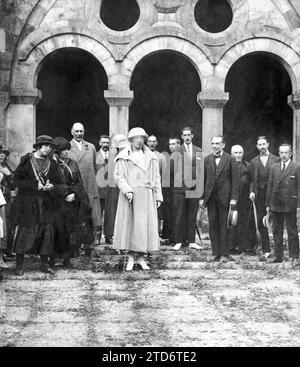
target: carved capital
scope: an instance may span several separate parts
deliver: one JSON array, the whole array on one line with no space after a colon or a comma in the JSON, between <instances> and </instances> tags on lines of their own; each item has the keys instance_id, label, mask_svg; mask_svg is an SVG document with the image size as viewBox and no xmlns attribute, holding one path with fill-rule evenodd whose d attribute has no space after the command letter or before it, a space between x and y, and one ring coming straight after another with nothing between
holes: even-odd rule
<instances>
[{"instance_id":1,"label":"carved capital","mask_svg":"<svg viewBox=\"0 0 300 367\"><path fill-rule=\"evenodd\" d=\"M229 99L229 93L226 92L216 91L213 90L211 91L200 92L197 96L197 101L199 105L203 108L224 108Z\"/></svg>"},{"instance_id":2,"label":"carved capital","mask_svg":"<svg viewBox=\"0 0 300 367\"><path fill-rule=\"evenodd\" d=\"M133 91L129 90L107 90L105 91L104 92L104 97L110 107L129 107L133 100L134 96Z\"/></svg>"}]
</instances>

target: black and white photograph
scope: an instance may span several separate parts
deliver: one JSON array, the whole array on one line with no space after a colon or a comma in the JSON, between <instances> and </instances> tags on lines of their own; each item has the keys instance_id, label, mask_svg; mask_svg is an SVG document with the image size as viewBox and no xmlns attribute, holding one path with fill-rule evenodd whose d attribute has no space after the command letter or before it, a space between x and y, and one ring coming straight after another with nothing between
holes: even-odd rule
<instances>
[{"instance_id":1,"label":"black and white photograph","mask_svg":"<svg viewBox=\"0 0 300 367\"><path fill-rule=\"evenodd\" d=\"M138 365L142 363L201 363L199 348L208 347L298 347L300 343L300 269L299 250L300 216L300 0L0 0L0 347L72 347L98 350L98 365Z\"/></svg>"}]
</instances>

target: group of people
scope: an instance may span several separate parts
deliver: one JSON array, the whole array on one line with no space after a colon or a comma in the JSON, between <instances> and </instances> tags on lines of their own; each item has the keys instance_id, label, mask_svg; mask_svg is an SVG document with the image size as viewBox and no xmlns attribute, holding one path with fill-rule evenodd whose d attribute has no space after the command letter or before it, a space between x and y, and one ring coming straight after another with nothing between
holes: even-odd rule
<instances>
[{"instance_id":1,"label":"group of people","mask_svg":"<svg viewBox=\"0 0 300 367\"><path fill-rule=\"evenodd\" d=\"M169 138L169 152L158 153L158 141L154 135L148 136L144 129L138 127L130 130L127 136L120 134L110 137L102 134L99 141L100 149L97 153L95 146L84 140L85 129L81 123L75 123L71 130L73 138L70 142L62 137L39 136L33 146L34 150L22 157L15 171L7 164L8 150L0 148L0 239L0 269L7 267L3 259L4 253L8 258L12 252L16 252L16 274L22 276L24 272L24 256L29 253L40 255L42 272L54 274L55 258L61 258L65 267L73 267L69 259L79 257L79 250L83 244L87 256L92 254L94 246L100 244L101 237L116 250L128 254L127 271L131 271L136 262L144 270L149 269L145 255L159 250L161 244L169 244L176 252L185 246L197 250L204 249L196 242L197 212L207 209L213 261L231 261L231 255L245 253L255 256L257 243L261 242L264 260L268 260L271 254L268 227L272 221L275 246L273 263L283 262L283 235L285 222L288 235L289 255L294 265L299 265L299 244L297 222L297 209L300 203L300 169L292 160L292 148L288 143L279 146L279 157L270 154L268 138L261 136L257 139L258 156L249 163L245 161L243 147L237 144L231 148L231 154L224 151L225 143L223 136L211 136L211 154L205 156L200 148L193 144L194 132L189 126L181 130L182 146L178 138Z\"/></svg>"}]
</instances>

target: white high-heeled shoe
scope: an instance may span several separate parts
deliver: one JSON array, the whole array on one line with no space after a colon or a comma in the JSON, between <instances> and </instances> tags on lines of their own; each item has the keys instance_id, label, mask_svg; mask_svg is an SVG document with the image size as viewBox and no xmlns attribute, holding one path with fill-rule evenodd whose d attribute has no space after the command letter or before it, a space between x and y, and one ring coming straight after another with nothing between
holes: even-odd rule
<instances>
[{"instance_id":1,"label":"white high-heeled shoe","mask_svg":"<svg viewBox=\"0 0 300 367\"><path fill-rule=\"evenodd\" d=\"M129 254L128 262L126 267L126 271L131 271L133 270L134 262L134 256L130 255Z\"/></svg>"},{"instance_id":2,"label":"white high-heeled shoe","mask_svg":"<svg viewBox=\"0 0 300 367\"><path fill-rule=\"evenodd\" d=\"M144 270L150 270L150 267L146 264L145 259L143 256L139 257L137 260L137 264L139 264L142 268Z\"/></svg>"}]
</instances>

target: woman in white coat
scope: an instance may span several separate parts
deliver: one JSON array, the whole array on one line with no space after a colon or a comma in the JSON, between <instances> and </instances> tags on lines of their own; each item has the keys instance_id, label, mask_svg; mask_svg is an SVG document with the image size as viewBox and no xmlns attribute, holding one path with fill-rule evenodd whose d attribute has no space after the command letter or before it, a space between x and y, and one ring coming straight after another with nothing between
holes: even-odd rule
<instances>
[{"instance_id":1,"label":"woman in white coat","mask_svg":"<svg viewBox=\"0 0 300 367\"><path fill-rule=\"evenodd\" d=\"M129 258L126 270L131 271L135 262L141 266L143 270L148 270L149 268L145 261L145 255L150 252L159 251L159 246L158 221L157 210L163 200L161 190L161 184L158 159L145 144L145 140L148 136L143 128L132 128L128 134L129 146L121 151L116 158L115 175L115 181L120 190L118 205L114 230L114 235L113 248L120 250L124 250L129 252Z\"/></svg>"}]
</instances>

